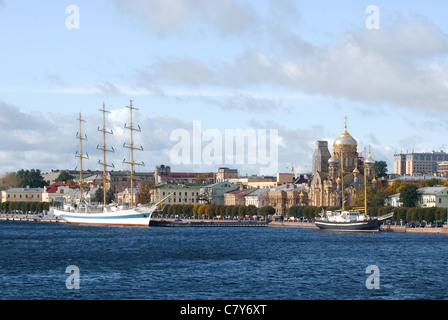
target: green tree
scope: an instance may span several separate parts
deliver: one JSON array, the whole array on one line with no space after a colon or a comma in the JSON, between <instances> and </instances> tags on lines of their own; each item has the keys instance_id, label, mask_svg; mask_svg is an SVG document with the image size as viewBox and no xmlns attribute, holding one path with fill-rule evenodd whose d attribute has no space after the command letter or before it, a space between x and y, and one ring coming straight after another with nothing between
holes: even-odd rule
<instances>
[{"instance_id":1,"label":"green tree","mask_svg":"<svg viewBox=\"0 0 448 320\"><path fill-rule=\"evenodd\" d=\"M62 182L66 183L69 180L73 180L74 178L75 177L71 175L66 171L61 171L57 178L56 177L55 182Z\"/></svg>"},{"instance_id":2,"label":"green tree","mask_svg":"<svg viewBox=\"0 0 448 320\"><path fill-rule=\"evenodd\" d=\"M18 182L18 187L24 188L28 186L31 188L41 188L49 184L43 180L40 169L38 169L24 170L22 169L17 172L17 176L19 183Z\"/></svg>"},{"instance_id":3,"label":"green tree","mask_svg":"<svg viewBox=\"0 0 448 320\"><path fill-rule=\"evenodd\" d=\"M405 207L415 207L417 203L418 197L417 192L417 188L415 185L407 184L401 189L400 194L399 200L403 205Z\"/></svg>"},{"instance_id":4,"label":"green tree","mask_svg":"<svg viewBox=\"0 0 448 320\"><path fill-rule=\"evenodd\" d=\"M275 214L275 209L271 206L266 206L259 208L258 213L263 216L266 216Z\"/></svg>"},{"instance_id":5,"label":"green tree","mask_svg":"<svg viewBox=\"0 0 448 320\"><path fill-rule=\"evenodd\" d=\"M99 203L103 203L104 201L103 187L99 187L96 191L93 199L94 201ZM112 190L108 189L107 191L106 189L106 204L110 204L114 199L114 194Z\"/></svg>"},{"instance_id":6,"label":"green tree","mask_svg":"<svg viewBox=\"0 0 448 320\"><path fill-rule=\"evenodd\" d=\"M374 167L375 172L378 178L387 176L388 169L387 167L387 163L384 161L376 161Z\"/></svg>"},{"instance_id":7,"label":"green tree","mask_svg":"<svg viewBox=\"0 0 448 320\"><path fill-rule=\"evenodd\" d=\"M441 179L433 178L432 178L428 180L427 179L426 183L428 187L432 187L443 184Z\"/></svg>"}]
</instances>

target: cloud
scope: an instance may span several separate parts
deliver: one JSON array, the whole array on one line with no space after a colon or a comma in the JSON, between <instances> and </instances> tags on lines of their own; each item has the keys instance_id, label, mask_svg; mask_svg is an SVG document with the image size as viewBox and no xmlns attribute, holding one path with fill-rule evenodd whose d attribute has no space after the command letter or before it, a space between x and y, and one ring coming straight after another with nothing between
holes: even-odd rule
<instances>
[{"instance_id":1,"label":"cloud","mask_svg":"<svg viewBox=\"0 0 448 320\"><path fill-rule=\"evenodd\" d=\"M139 84L144 87L157 81L159 86L166 85L204 87L218 87L222 90L245 90L270 86L304 93L313 96L323 96L367 103L368 105L385 104L426 109L444 110L448 96L448 62L445 57L448 52L448 38L438 27L421 17L410 20L399 18L377 30L360 29L344 33L336 44L317 45L307 41L277 25L278 36L271 35L270 41L272 46L278 48L275 52L257 49L253 45L238 56L230 57L231 61L214 62L192 58L176 57L160 59L140 73Z\"/></svg>"},{"instance_id":2,"label":"cloud","mask_svg":"<svg viewBox=\"0 0 448 320\"><path fill-rule=\"evenodd\" d=\"M221 35L239 35L253 26L257 17L252 8L245 4L230 0L211 1L207 0L166 0L162 1L156 0L111 0L117 9L133 18L136 17L150 30L162 37L172 34L183 34L192 29L211 29Z\"/></svg>"},{"instance_id":3,"label":"cloud","mask_svg":"<svg viewBox=\"0 0 448 320\"><path fill-rule=\"evenodd\" d=\"M64 129L67 121L59 122L54 119L46 118L38 112L28 113L21 110L17 107L6 103L0 100L0 135L5 138L2 142L0 149L0 157L2 165L1 171L16 171L22 168L40 168L47 167L47 163L62 164L60 155L67 152L67 140L68 136Z\"/></svg>"}]
</instances>

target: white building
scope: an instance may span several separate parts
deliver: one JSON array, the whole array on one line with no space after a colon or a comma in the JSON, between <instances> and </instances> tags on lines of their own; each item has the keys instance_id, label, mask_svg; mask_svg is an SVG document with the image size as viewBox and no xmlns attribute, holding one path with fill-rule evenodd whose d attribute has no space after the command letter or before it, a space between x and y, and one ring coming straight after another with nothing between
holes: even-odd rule
<instances>
[{"instance_id":1,"label":"white building","mask_svg":"<svg viewBox=\"0 0 448 320\"><path fill-rule=\"evenodd\" d=\"M435 187L426 187L417 189L418 199L417 206L425 208L426 207L435 207L448 208L448 187L439 186Z\"/></svg>"},{"instance_id":2,"label":"white building","mask_svg":"<svg viewBox=\"0 0 448 320\"><path fill-rule=\"evenodd\" d=\"M268 195L269 189L258 189L245 196L245 204L246 206L253 205L258 208L260 208L268 205L269 201L269 199Z\"/></svg>"}]
</instances>

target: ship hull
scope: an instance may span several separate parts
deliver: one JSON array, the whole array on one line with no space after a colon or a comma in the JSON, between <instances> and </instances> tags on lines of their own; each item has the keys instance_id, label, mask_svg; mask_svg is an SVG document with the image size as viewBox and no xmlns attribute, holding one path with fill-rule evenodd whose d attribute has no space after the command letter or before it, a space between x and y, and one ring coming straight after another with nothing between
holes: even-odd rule
<instances>
[{"instance_id":1,"label":"ship hull","mask_svg":"<svg viewBox=\"0 0 448 320\"><path fill-rule=\"evenodd\" d=\"M64 211L55 209L54 214L59 217L60 217L70 224L85 225L95 225L118 226L125 226L148 227L150 222L151 214L150 212L140 212L133 209L116 212L93 213L68 212Z\"/></svg>"},{"instance_id":2,"label":"ship hull","mask_svg":"<svg viewBox=\"0 0 448 320\"><path fill-rule=\"evenodd\" d=\"M356 232L379 232L380 226L378 219L372 219L370 220L359 221L349 222L336 222L324 220L316 220L315 225L319 228L323 230L333 231Z\"/></svg>"}]
</instances>

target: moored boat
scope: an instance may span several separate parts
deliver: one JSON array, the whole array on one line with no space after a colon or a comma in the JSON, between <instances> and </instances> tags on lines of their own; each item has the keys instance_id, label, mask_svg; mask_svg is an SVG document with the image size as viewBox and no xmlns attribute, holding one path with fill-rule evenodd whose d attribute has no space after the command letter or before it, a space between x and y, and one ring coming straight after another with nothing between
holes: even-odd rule
<instances>
[{"instance_id":1,"label":"moored boat","mask_svg":"<svg viewBox=\"0 0 448 320\"><path fill-rule=\"evenodd\" d=\"M82 141L87 139L81 135L81 125L83 121L79 115L79 130L80 150L77 156L80 160L80 196L74 204L64 206L63 210L54 208L53 212L55 216L60 217L71 224L98 225L129 226L149 226L152 213L157 210L159 204L163 203L170 195L156 203L152 204L136 206L134 204L134 188L133 184L134 176L134 165L142 165L144 164L135 163L133 157L133 150L142 150L142 148L135 148L133 142L132 131L140 131L140 128L135 128L132 123L132 112L135 108L132 105L132 99L128 107L130 110L130 125L124 127L130 130L130 144L123 147L130 149L131 153L130 161L123 161L131 166L130 178L131 186L130 205L119 206L115 204L105 205L106 201L105 173L107 167L105 153L110 150L106 148L105 135L112 132L105 129L105 115L106 111L104 105L102 110L103 114L103 128L98 130L103 132L103 146L97 148L103 151L104 161L100 163L104 166L103 182L104 200L103 205L94 205L83 199L82 178L82 160L87 158L82 152Z\"/></svg>"}]
</instances>

